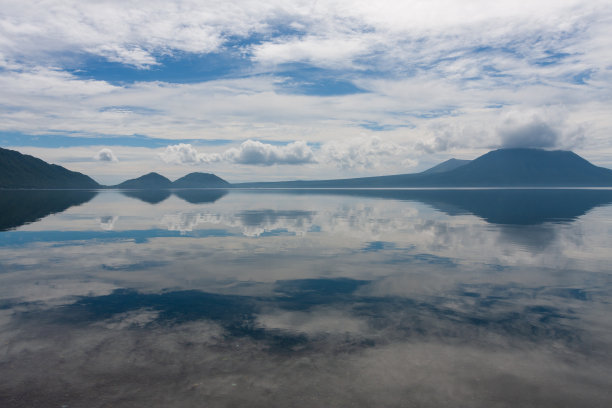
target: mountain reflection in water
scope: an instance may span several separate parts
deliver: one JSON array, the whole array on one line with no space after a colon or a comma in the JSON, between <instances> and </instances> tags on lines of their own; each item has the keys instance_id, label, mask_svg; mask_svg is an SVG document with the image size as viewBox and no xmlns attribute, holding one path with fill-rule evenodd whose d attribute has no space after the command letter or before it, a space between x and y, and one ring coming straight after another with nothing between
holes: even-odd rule
<instances>
[{"instance_id":1,"label":"mountain reflection in water","mask_svg":"<svg viewBox=\"0 0 612 408\"><path fill-rule=\"evenodd\" d=\"M97 192L85 190L0 190L0 231L6 230L18 227L24 224L36 221L51 214L61 212L73 206L80 205L89 201L96 196Z\"/></svg>"},{"instance_id":2,"label":"mountain reflection in water","mask_svg":"<svg viewBox=\"0 0 612 408\"><path fill-rule=\"evenodd\" d=\"M1 192L0 281L0 406L188 406L468 406L472 407L507 406L608 406L612 401L612 313L610 234L612 223L612 190L181 190L136 194L114 191L76 192L75 196L31 191Z\"/></svg>"},{"instance_id":3,"label":"mountain reflection in water","mask_svg":"<svg viewBox=\"0 0 612 408\"><path fill-rule=\"evenodd\" d=\"M217 189L192 189L162 190L149 189L147 190L121 190L122 194L128 197L135 198L150 204L157 204L164 201L173 194L188 202L193 204L210 203L215 202L226 194L227 194L227 190Z\"/></svg>"},{"instance_id":4,"label":"mountain reflection in water","mask_svg":"<svg viewBox=\"0 0 612 408\"><path fill-rule=\"evenodd\" d=\"M315 195L338 195L422 202L450 215L473 214L495 224L515 224L520 225L537 224L550 221L571 221L596 207L612 203L612 189L401 189L389 190L357 189L334 190L316 189L294 190L281 190L285 194L310 196ZM255 194L269 193L276 194L279 190L250 190Z\"/></svg>"}]
</instances>

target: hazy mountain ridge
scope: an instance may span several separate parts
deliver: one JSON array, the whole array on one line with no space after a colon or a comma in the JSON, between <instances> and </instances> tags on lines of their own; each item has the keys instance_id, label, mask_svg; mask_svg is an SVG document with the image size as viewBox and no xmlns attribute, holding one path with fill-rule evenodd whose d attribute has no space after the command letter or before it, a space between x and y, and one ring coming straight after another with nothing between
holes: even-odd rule
<instances>
[{"instance_id":1,"label":"hazy mountain ridge","mask_svg":"<svg viewBox=\"0 0 612 408\"><path fill-rule=\"evenodd\" d=\"M466 160L451 158L418 174L435 174L450 171L469 163L472 160Z\"/></svg>"}]
</instances>

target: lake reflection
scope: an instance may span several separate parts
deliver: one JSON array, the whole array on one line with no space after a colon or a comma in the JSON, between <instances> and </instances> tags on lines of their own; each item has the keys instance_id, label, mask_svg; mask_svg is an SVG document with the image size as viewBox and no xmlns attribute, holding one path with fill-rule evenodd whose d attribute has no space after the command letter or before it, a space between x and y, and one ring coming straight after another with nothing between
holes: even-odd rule
<instances>
[{"instance_id":1,"label":"lake reflection","mask_svg":"<svg viewBox=\"0 0 612 408\"><path fill-rule=\"evenodd\" d=\"M179 190L172 192L0 192L0 325L0 406L114 406L263 406L454 406L609 406L612 402L611 234L612 230L612 190L311 190L305 191Z\"/></svg>"}]
</instances>

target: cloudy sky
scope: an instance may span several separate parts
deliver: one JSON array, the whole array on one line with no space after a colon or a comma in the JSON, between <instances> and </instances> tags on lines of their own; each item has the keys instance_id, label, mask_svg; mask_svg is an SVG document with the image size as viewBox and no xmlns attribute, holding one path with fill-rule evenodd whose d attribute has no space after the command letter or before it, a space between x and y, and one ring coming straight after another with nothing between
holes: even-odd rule
<instances>
[{"instance_id":1,"label":"cloudy sky","mask_svg":"<svg viewBox=\"0 0 612 408\"><path fill-rule=\"evenodd\" d=\"M17 1L0 0L0 144L88 174L103 183L114 183L155 170L173 179L193 171L213 172L230 181L344 177L417 172L451 157L472 158L494 148L519 146L572 149L597 164L612 167L612 3L608 0L507 1L451 0L365 2L353 0L190 1L84 0Z\"/></svg>"}]
</instances>

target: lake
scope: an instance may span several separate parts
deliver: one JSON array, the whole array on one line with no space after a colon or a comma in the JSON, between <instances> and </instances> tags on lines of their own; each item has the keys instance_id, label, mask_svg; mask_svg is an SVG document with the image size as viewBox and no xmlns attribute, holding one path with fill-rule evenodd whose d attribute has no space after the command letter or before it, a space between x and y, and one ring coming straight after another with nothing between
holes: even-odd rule
<instances>
[{"instance_id":1,"label":"lake","mask_svg":"<svg viewBox=\"0 0 612 408\"><path fill-rule=\"evenodd\" d=\"M549 407L612 407L612 189L490 190L305 190L49 191L0 191L0 407L348 407Z\"/></svg>"}]
</instances>

